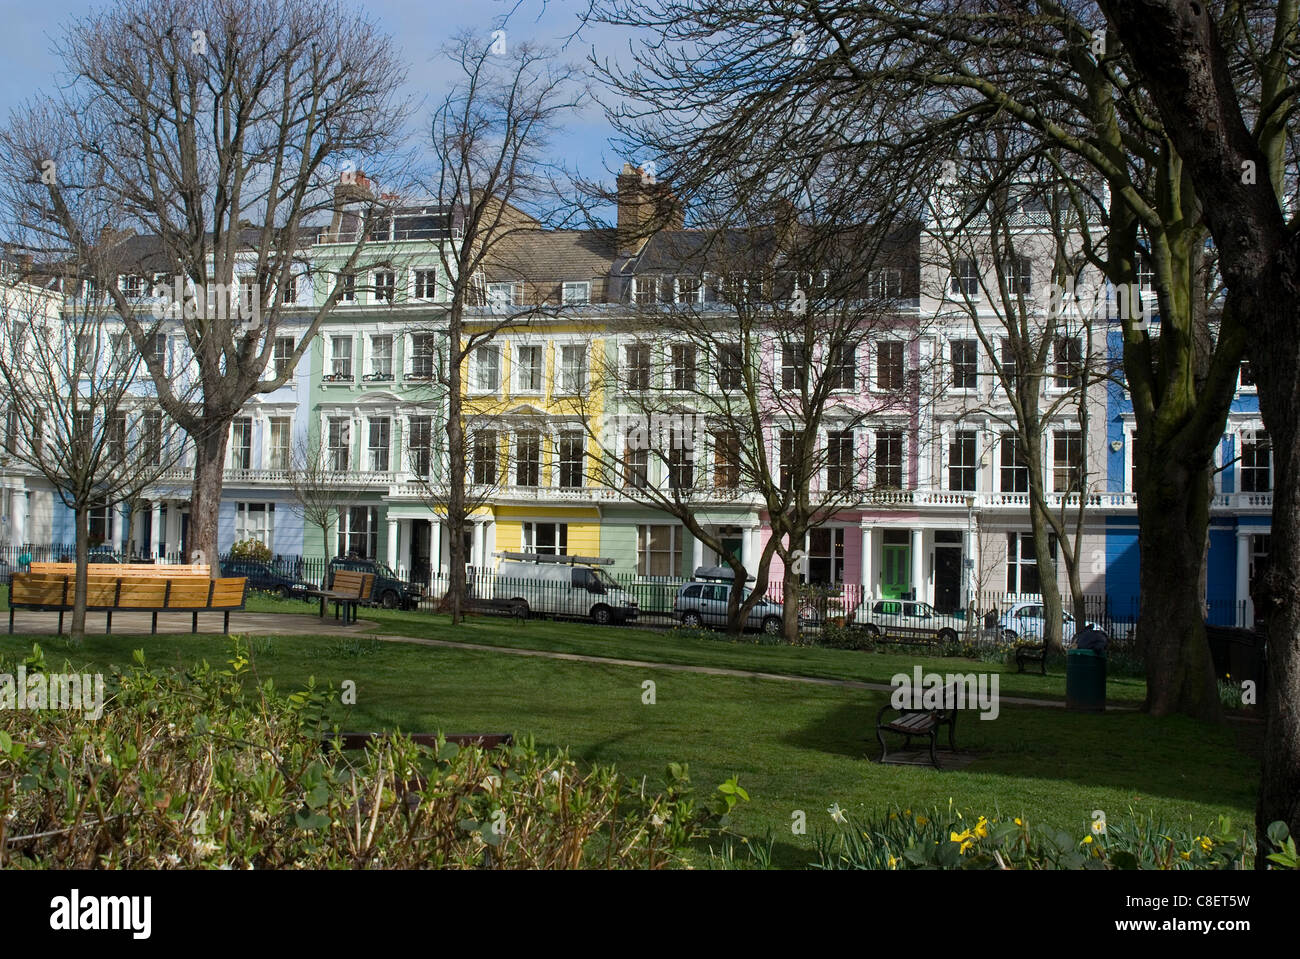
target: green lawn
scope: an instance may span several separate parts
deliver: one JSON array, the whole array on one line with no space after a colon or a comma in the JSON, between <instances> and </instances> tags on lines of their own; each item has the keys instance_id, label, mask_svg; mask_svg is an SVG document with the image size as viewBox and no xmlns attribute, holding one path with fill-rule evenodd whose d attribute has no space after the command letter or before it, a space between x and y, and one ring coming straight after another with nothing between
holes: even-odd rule
<instances>
[{"instance_id":1,"label":"green lawn","mask_svg":"<svg viewBox=\"0 0 1300 959\"><path fill-rule=\"evenodd\" d=\"M1259 763L1236 747L1234 730L1128 711L1086 716L1053 708L1004 706L995 722L962 717L957 742L978 758L961 771L879 765L864 758L877 752L871 725L887 694L778 681L722 677L370 641L336 633L328 636L255 639L251 646L257 673L284 688L299 688L310 677L336 687L347 679L357 683L357 706L336 708L339 721L346 729L401 728L412 731L532 733L545 746L568 746L584 762L614 763L626 774L656 782L668 761L686 761L701 793L736 773L753 799L737 816L737 829L754 837L773 831L779 863L793 865L808 862L811 837L790 835L791 813L804 809L811 826L830 825L826 810L834 803L849 812L953 803L964 810L1018 814L1082 834L1095 809L1115 821L1130 809L1205 826L1223 812L1242 823L1251 820ZM971 661L734 643L638 630L485 618L457 630L436 616L367 611L388 632L482 643L889 682L889 676L919 663L932 671L980 671L997 667ZM38 637L52 663L67 657L78 667L129 664L132 649L143 648L152 663L186 665L203 657L214 663L228 658L229 645L220 635L168 637L94 636L75 649L64 639ZM1003 674L1003 695L1061 696L1063 679ZM31 647L32 636L0 639L8 655ZM656 682L656 704L642 704L642 682ZM1124 700L1141 696L1124 682L1117 692Z\"/></svg>"}]
</instances>

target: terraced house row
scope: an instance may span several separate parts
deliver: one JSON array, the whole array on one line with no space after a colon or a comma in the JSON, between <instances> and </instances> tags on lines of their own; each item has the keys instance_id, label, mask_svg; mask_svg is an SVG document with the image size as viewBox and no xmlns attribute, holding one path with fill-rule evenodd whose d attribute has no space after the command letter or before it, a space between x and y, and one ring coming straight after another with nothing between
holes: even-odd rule
<instances>
[{"instance_id":1,"label":"terraced house row","mask_svg":"<svg viewBox=\"0 0 1300 959\"><path fill-rule=\"evenodd\" d=\"M995 330L994 307L984 293L995 266L978 256L950 256L940 214L900 232L865 280L875 301L888 306L850 347L794 349L772 329L728 344L739 272L707 234L673 218L653 232L645 228L655 197L641 172L628 166L618 179L618 226L606 229L526 231L513 236L511 260L475 279L481 295L467 317L468 331L495 333L472 353L463 374L473 515L467 545L472 567L491 570L504 550L604 556L629 577L675 578L722 559L646 496L647 488L687 491L696 519L752 570L771 532L770 516L739 470L738 437L709 420L709 397L736 389L748 363L778 408L782 391L799 390L809 369L830 377L831 389L815 444L823 453L815 488L850 491L801 544L803 580L888 597L915 596L943 610L963 608L984 593L1035 594L1042 580L1029 536L1028 475L1006 397L970 310ZM251 537L283 557L357 553L424 581L448 567L447 531L438 508L445 498L447 249L461 241L454 209L409 204L372 229L369 250L386 265L348 278L337 306L284 386L251 402L231 427L222 506L221 548ZM1044 404L1056 403L1044 429L1042 448L1052 508L1085 506L1080 552L1085 591L1124 606L1136 601L1138 550L1132 463L1134 420L1121 376L1088 377L1087 368L1119 369L1120 326L1104 319L1085 330L1063 326L1051 345ZM1248 368L1244 366L1217 460L1208 577L1211 614L1221 620L1252 617L1251 587L1268 560L1272 459ZM180 555L187 543L189 465L183 458L142 502L104 504L91 519L94 538L128 554ZM340 186L333 223L304 233L301 270L279 295L291 308L277 333L276 362L282 367L346 261L357 227L345 214L349 188ZM72 542L71 516L31 470L0 464L4 545ZM305 456L324 461L340 489L337 519L324 543L298 512L290 476ZM145 310L154 307L153 282L166 266L151 262L149 237L127 237L139 273L121 278ZM1041 256L1019 259L1002 278L1025 297L1049 294L1050 244ZM788 465L798 425L774 415L762 441L774 472ZM187 367L185 336L163 324L155 348L179 377ZM713 330L707 350L664 319L684 313ZM814 297L836 278L791 274L791 297ZM54 287L47 291L52 316L94 290ZM675 437L669 456L638 450L637 436ZM644 396L657 396L673 421L651 424ZM1028 207L1019 222L1027 236L1046 228Z\"/></svg>"}]
</instances>

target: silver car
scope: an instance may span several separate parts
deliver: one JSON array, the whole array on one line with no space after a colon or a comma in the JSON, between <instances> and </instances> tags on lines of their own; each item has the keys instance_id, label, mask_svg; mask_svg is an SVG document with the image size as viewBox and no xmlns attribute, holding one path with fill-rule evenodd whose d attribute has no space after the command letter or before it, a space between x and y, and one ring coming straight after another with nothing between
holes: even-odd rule
<instances>
[{"instance_id":1,"label":"silver car","mask_svg":"<svg viewBox=\"0 0 1300 959\"><path fill-rule=\"evenodd\" d=\"M1043 605L1039 603L1028 602L1015 604L1000 618L999 625L1002 639L1006 642L1014 642L1018 639L1025 639L1041 643L1046 630ZM1062 610L1062 646L1073 646L1076 629L1076 621L1070 612ZM1099 628L1093 623L1089 622L1084 625Z\"/></svg>"},{"instance_id":2,"label":"silver car","mask_svg":"<svg viewBox=\"0 0 1300 959\"><path fill-rule=\"evenodd\" d=\"M726 582L703 582L695 581L679 587L674 603L674 617L687 627L696 628L703 626L726 626L728 601L731 584ZM782 628L783 606L763 597L758 600L750 611L745 623L745 628L759 630L769 635L781 634ZM747 600L751 590L745 587L743 595Z\"/></svg>"}]
</instances>

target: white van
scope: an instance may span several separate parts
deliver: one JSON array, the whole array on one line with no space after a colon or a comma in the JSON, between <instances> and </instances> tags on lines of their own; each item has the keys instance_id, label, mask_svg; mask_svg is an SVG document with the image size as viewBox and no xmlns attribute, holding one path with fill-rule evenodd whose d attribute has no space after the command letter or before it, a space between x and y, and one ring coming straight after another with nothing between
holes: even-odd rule
<instances>
[{"instance_id":1,"label":"white van","mask_svg":"<svg viewBox=\"0 0 1300 959\"><path fill-rule=\"evenodd\" d=\"M598 567L581 564L576 557L546 557L546 561L534 561L506 559L499 564L493 588L493 598L517 604L523 603L526 612L588 618L601 625L636 620L638 610L634 598L604 571Z\"/></svg>"}]
</instances>

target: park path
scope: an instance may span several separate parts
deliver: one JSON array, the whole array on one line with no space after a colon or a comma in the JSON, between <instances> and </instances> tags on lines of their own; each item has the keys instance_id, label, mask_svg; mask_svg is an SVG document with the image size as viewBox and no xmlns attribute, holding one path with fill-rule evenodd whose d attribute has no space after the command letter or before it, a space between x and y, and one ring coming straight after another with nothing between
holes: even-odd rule
<instances>
[{"instance_id":1,"label":"park path","mask_svg":"<svg viewBox=\"0 0 1300 959\"><path fill-rule=\"evenodd\" d=\"M732 668L671 663L490 645L388 634L370 633L363 638L384 641L472 651L502 654L623 667L652 669L708 675L786 682L883 692L892 692L894 687L888 684ZM1005 696L999 695L1000 704L1064 708L1064 701ZM1108 703L1107 710L1124 711L1136 710L1135 706Z\"/></svg>"}]
</instances>

